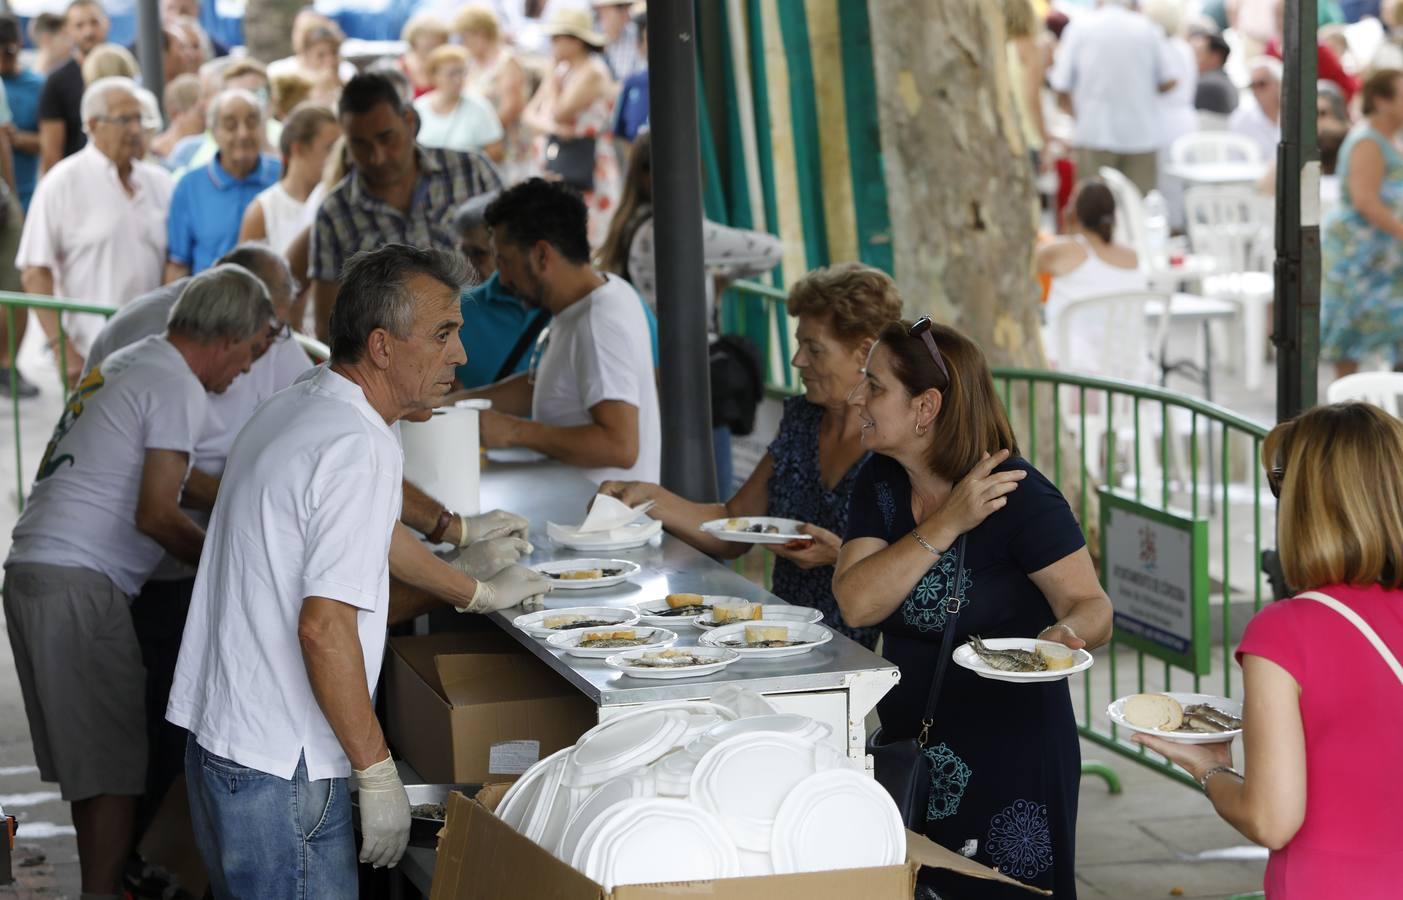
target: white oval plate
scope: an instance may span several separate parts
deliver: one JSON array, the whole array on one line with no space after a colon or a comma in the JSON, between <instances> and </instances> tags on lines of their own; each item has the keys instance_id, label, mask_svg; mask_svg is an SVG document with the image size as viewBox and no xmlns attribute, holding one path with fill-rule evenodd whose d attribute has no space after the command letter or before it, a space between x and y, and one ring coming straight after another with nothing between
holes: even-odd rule
<instances>
[{"instance_id":1,"label":"white oval plate","mask_svg":"<svg viewBox=\"0 0 1403 900\"><path fill-rule=\"evenodd\" d=\"M665 628L647 626L641 627L631 626L639 637L648 637L648 643L628 648L582 648L577 645L591 629L575 630L553 634L546 642L555 649L563 651L569 655L582 658L605 659L620 654L624 649L641 651L646 650L656 651L670 647L678 641L678 634Z\"/></svg>"},{"instance_id":2,"label":"white oval plate","mask_svg":"<svg viewBox=\"0 0 1403 900\"><path fill-rule=\"evenodd\" d=\"M816 773L803 780L789 792L775 815L770 853L774 863L774 871L781 874L839 869L879 867L899 864L905 859L906 845L905 830L898 809L888 793L870 776L848 769L835 769Z\"/></svg>"},{"instance_id":3,"label":"white oval plate","mask_svg":"<svg viewBox=\"0 0 1403 900\"><path fill-rule=\"evenodd\" d=\"M619 584L641 571L641 565L628 560L596 558L581 558L577 559L567 559L535 564L529 568L551 578L551 583L556 590L579 590L603 588ZM591 569L608 570L620 570L615 574L589 579L567 579L551 577L566 572Z\"/></svg>"},{"instance_id":4,"label":"white oval plate","mask_svg":"<svg viewBox=\"0 0 1403 900\"><path fill-rule=\"evenodd\" d=\"M512 622L516 627L539 639L546 640L557 635L597 628L627 626L637 623L639 617L637 611L629 607L571 607L567 608L541 610L516 617ZM581 615L593 619L608 621L608 625L591 625L580 628L548 629L542 625L546 618L557 615Z\"/></svg>"},{"instance_id":5,"label":"white oval plate","mask_svg":"<svg viewBox=\"0 0 1403 900\"><path fill-rule=\"evenodd\" d=\"M611 726L592 729L578 740L564 771L564 783L572 787L593 787L619 776L632 769L652 763L674 749L687 730L689 713L676 709L656 709L649 714L619 719Z\"/></svg>"},{"instance_id":6,"label":"white oval plate","mask_svg":"<svg viewBox=\"0 0 1403 900\"><path fill-rule=\"evenodd\" d=\"M640 798L617 803L594 821L581 838L572 859L573 866L608 890L619 884L650 883L674 881L704 881L740 876L740 865L735 845L717 819L684 801L667 798Z\"/></svg>"},{"instance_id":7,"label":"white oval plate","mask_svg":"<svg viewBox=\"0 0 1403 900\"><path fill-rule=\"evenodd\" d=\"M746 658L770 659L805 654L831 641L833 634L827 627L819 624L761 619L747 622L730 624L713 629L699 638L698 645L731 649ZM788 628L790 639L804 639L807 643L789 647L751 648L730 643L731 639L743 641L745 628L757 625L784 626Z\"/></svg>"},{"instance_id":8,"label":"white oval plate","mask_svg":"<svg viewBox=\"0 0 1403 900\"><path fill-rule=\"evenodd\" d=\"M761 606L761 619L783 624L802 623L820 623L824 615L819 610L803 606L771 604ZM707 612L692 618L692 624L701 629L708 630L720 627L712 621L712 612Z\"/></svg>"},{"instance_id":9,"label":"white oval plate","mask_svg":"<svg viewBox=\"0 0 1403 900\"><path fill-rule=\"evenodd\" d=\"M679 626L691 626L696 616L667 616L659 614L669 608L665 598L643 602L636 605L642 621L647 624L672 628ZM716 601L738 599L713 595L700 595L705 605L710 606Z\"/></svg>"},{"instance_id":10,"label":"white oval plate","mask_svg":"<svg viewBox=\"0 0 1403 900\"><path fill-rule=\"evenodd\" d=\"M688 649L698 655L715 659L711 664L674 668L663 668L641 667L631 664L631 660L639 658L646 652L652 652L651 648L631 650L609 656L605 660L606 665L634 678L653 680L671 680L709 675L720 671L740 659L740 654L733 650L697 646Z\"/></svg>"},{"instance_id":11,"label":"white oval plate","mask_svg":"<svg viewBox=\"0 0 1403 900\"><path fill-rule=\"evenodd\" d=\"M769 851L774 820L785 798L799 783L816 772L813 744L789 735L771 732L742 733L716 744L702 756L691 778L689 795L691 802L719 818L738 847L758 851Z\"/></svg>"},{"instance_id":12,"label":"white oval plate","mask_svg":"<svg viewBox=\"0 0 1403 900\"><path fill-rule=\"evenodd\" d=\"M1145 728L1131 724L1125 719L1123 711L1125 702L1133 695L1128 695L1112 702L1107 709L1107 714L1112 722L1133 732L1154 736L1177 743L1194 744L1221 743L1231 741L1242 733L1241 729L1225 732L1212 733L1165 731ZM1183 706L1206 704L1240 719L1244 713L1241 701L1206 694L1173 692L1146 692L1160 693L1177 701Z\"/></svg>"},{"instance_id":13,"label":"white oval plate","mask_svg":"<svg viewBox=\"0 0 1403 900\"><path fill-rule=\"evenodd\" d=\"M1073 650L1076 662L1070 668L1048 671L1019 673L1002 671L989 666L980 659L969 642L956 648L951 659L958 665L986 679L1015 683L1038 683L1056 681L1090 668L1095 660L1087 650ZM1021 638L993 638L982 641L990 649L1011 649L1036 650L1040 645L1062 647L1063 645L1053 642Z\"/></svg>"},{"instance_id":14,"label":"white oval plate","mask_svg":"<svg viewBox=\"0 0 1403 900\"><path fill-rule=\"evenodd\" d=\"M703 523L699 528L704 532L720 539L732 542L754 544L782 544L797 540L812 540L811 536L800 533L798 527L806 523L799 520L771 517L739 517L711 520ZM757 525L763 527L772 526L779 529L778 533L751 532L744 529Z\"/></svg>"}]
</instances>

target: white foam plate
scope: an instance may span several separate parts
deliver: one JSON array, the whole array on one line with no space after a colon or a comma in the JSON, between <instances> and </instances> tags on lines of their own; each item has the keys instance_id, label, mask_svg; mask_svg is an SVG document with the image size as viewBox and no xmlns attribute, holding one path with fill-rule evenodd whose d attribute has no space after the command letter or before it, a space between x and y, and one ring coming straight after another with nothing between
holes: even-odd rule
<instances>
[{"instance_id":1,"label":"white foam plate","mask_svg":"<svg viewBox=\"0 0 1403 900\"><path fill-rule=\"evenodd\" d=\"M606 665L631 677L648 680L672 680L704 676L716 673L740 659L740 654L733 650L698 646L687 648L691 652L713 659L713 663L677 668L655 668L632 665L631 661L639 658L646 652L651 652L650 648L631 650L609 656L605 660Z\"/></svg>"},{"instance_id":2,"label":"white foam plate","mask_svg":"<svg viewBox=\"0 0 1403 900\"><path fill-rule=\"evenodd\" d=\"M654 713L660 710L675 709L683 712L690 716L715 715L728 721L738 718L738 714L729 708L710 701L695 701L677 700L636 707L609 717L585 732L577 741L577 746L586 739L617 726L628 719Z\"/></svg>"},{"instance_id":3,"label":"white foam plate","mask_svg":"<svg viewBox=\"0 0 1403 900\"><path fill-rule=\"evenodd\" d=\"M546 640L554 636L598 628L613 626L632 626L639 620L637 611L629 607L570 607L558 609L548 609L524 614L515 618L512 623L518 628L539 639ZM566 614L585 616L590 619L608 621L610 626L591 625L581 628L561 629L557 630L547 629L542 624L547 617Z\"/></svg>"},{"instance_id":4,"label":"white foam plate","mask_svg":"<svg viewBox=\"0 0 1403 900\"><path fill-rule=\"evenodd\" d=\"M685 801L667 798L629 800L616 804L594 823L579 844L572 861L576 868L609 890L616 885L682 881L703 881L740 876L741 872L736 846L716 819Z\"/></svg>"},{"instance_id":5,"label":"white foam plate","mask_svg":"<svg viewBox=\"0 0 1403 900\"><path fill-rule=\"evenodd\" d=\"M1192 744L1220 743L1232 740L1242 733L1241 729L1225 732L1211 733L1164 731L1136 726L1126 720L1123 712L1125 703L1131 694L1116 700L1107 707L1107 714L1112 722L1133 732L1150 735L1178 743ZM1240 719L1244 713L1241 701L1206 694L1174 692L1149 692L1163 694L1177 701L1183 706L1206 704Z\"/></svg>"},{"instance_id":6,"label":"white foam plate","mask_svg":"<svg viewBox=\"0 0 1403 900\"><path fill-rule=\"evenodd\" d=\"M551 583L556 590L582 590L603 588L619 584L641 571L641 565L628 560L599 558L580 558L559 560L531 565L531 569L545 575L550 576L577 570L618 570L618 574L589 579L573 579L551 578Z\"/></svg>"},{"instance_id":7,"label":"white foam plate","mask_svg":"<svg viewBox=\"0 0 1403 900\"><path fill-rule=\"evenodd\" d=\"M650 764L672 750L687 732L690 714L682 710L668 708L655 710L605 723L582 736L577 743L564 772L565 784L575 787L600 785L634 768Z\"/></svg>"},{"instance_id":8,"label":"white foam plate","mask_svg":"<svg viewBox=\"0 0 1403 900\"><path fill-rule=\"evenodd\" d=\"M822 621L823 615L821 611L807 607L791 605L770 604L761 606L761 619L787 624L796 622L805 623L818 623ZM719 627L713 620L713 612L707 612L693 618L692 622L696 627L707 630Z\"/></svg>"},{"instance_id":9,"label":"white foam plate","mask_svg":"<svg viewBox=\"0 0 1403 900\"><path fill-rule=\"evenodd\" d=\"M799 520L773 517L739 517L711 520L703 523L699 528L704 532L720 539L738 543L776 545L798 540L812 540L811 536L801 533L798 528L805 523ZM778 529L777 533L752 532L744 529L757 525L763 527L774 527Z\"/></svg>"},{"instance_id":10,"label":"white foam plate","mask_svg":"<svg viewBox=\"0 0 1403 900\"><path fill-rule=\"evenodd\" d=\"M544 845L544 839L551 826L551 820L567 817L570 794L569 790L562 787L562 777L568 763L569 757L564 756L553 762L550 769L542 776L540 789L525 822L522 834L532 841ZM559 827L563 828L564 821L559 821ZM559 809L563 804L566 809Z\"/></svg>"},{"instance_id":11,"label":"white foam plate","mask_svg":"<svg viewBox=\"0 0 1403 900\"><path fill-rule=\"evenodd\" d=\"M577 645L591 629L573 630L554 634L546 640L548 645L569 655L582 658L605 659L619 654L625 650L656 651L670 647L678 641L678 635L674 632L664 628L648 626L629 626L634 630L637 637L646 637L648 642L633 648L583 648Z\"/></svg>"},{"instance_id":12,"label":"white foam plate","mask_svg":"<svg viewBox=\"0 0 1403 900\"><path fill-rule=\"evenodd\" d=\"M566 826L556 848L549 848L560 860L571 860L585 832L592 823L614 805L627 800L656 796L655 778L651 769L640 767L605 783L597 788L575 809Z\"/></svg>"},{"instance_id":13,"label":"white foam plate","mask_svg":"<svg viewBox=\"0 0 1403 900\"><path fill-rule=\"evenodd\" d=\"M658 520L647 520L633 523L610 530L599 535L581 534L573 534L570 529L552 528L552 523L548 523L548 533L552 541L565 548L585 552L612 552L638 548L646 545L662 532L662 522Z\"/></svg>"},{"instance_id":14,"label":"white foam plate","mask_svg":"<svg viewBox=\"0 0 1403 900\"><path fill-rule=\"evenodd\" d=\"M900 864L906 856L905 830L897 807L885 790L871 776L848 769L835 769L816 773L804 779L785 797L774 819L770 852L775 872L781 874L839 869L876 867Z\"/></svg>"},{"instance_id":15,"label":"white foam plate","mask_svg":"<svg viewBox=\"0 0 1403 900\"><path fill-rule=\"evenodd\" d=\"M774 819L782 803L795 786L816 771L813 745L790 735L771 732L754 732L735 736L718 743L704 754L693 773L690 786L690 801L718 817L739 848L768 852Z\"/></svg>"},{"instance_id":16,"label":"white foam plate","mask_svg":"<svg viewBox=\"0 0 1403 900\"><path fill-rule=\"evenodd\" d=\"M832 640L832 631L820 624L786 621L762 620L731 624L716 628L701 636L698 642L700 646L718 647L733 650L745 658L771 659L805 654ZM754 648L732 644L731 641L743 641L746 626L781 625L789 628L789 640L806 640L804 644L786 647Z\"/></svg>"},{"instance_id":17,"label":"white foam plate","mask_svg":"<svg viewBox=\"0 0 1403 900\"><path fill-rule=\"evenodd\" d=\"M706 738L714 744L741 734L760 732L773 732L785 734L811 744L815 744L827 738L832 732L831 726L806 716L795 714L774 714L759 716L750 716L718 724L709 731Z\"/></svg>"},{"instance_id":18,"label":"white foam plate","mask_svg":"<svg viewBox=\"0 0 1403 900\"><path fill-rule=\"evenodd\" d=\"M544 776L550 773L552 767L574 748L567 747L537 762L510 787L498 805L497 812L498 817L515 830L522 832L527 818L533 809L541 789Z\"/></svg>"},{"instance_id":19,"label":"white foam plate","mask_svg":"<svg viewBox=\"0 0 1403 900\"><path fill-rule=\"evenodd\" d=\"M971 643L966 643L955 649L952 659L956 664L986 679L1015 683L1036 683L1056 681L1090 668L1095 660L1087 650L1073 650L1076 661L1072 667L1059 670L1023 673L1002 671L989 666L978 657ZM992 638L983 640L984 645L990 649L1009 649L1034 650L1040 646L1063 647L1063 645L1053 642L1021 638Z\"/></svg>"}]
</instances>

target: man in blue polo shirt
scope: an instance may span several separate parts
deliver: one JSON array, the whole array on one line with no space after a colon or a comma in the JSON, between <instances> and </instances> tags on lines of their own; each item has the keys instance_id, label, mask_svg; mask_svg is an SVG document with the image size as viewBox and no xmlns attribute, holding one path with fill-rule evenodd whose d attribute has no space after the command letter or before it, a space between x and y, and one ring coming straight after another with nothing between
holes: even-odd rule
<instances>
[{"instance_id":1,"label":"man in blue polo shirt","mask_svg":"<svg viewBox=\"0 0 1403 900\"><path fill-rule=\"evenodd\" d=\"M253 94L243 89L228 89L217 95L211 102L208 114L209 126L219 148L214 160L183 175L175 187L168 216L168 258L165 270L166 283L203 271L236 245L244 211L259 193L276 183L281 175L281 162L275 157L260 152L264 125L262 106Z\"/></svg>"},{"instance_id":2,"label":"man in blue polo shirt","mask_svg":"<svg viewBox=\"0 0 1403 900\"><path fill-rule=\"evenodd\" d=\"M464 323L460 330L460 337L467 355L466 363L456 368L456 379L460 387L470 389L486 386L528 370L534 362L537 340L551 320L548 310L530 308L502 287L497 270L491 233L484 219L485 209L501 191L492 191L473 198L460 206L454 215L454 224L459 236L459 249L483 282L461 294L461 313ZM657 363L657 327L655 314L643 303L649 329L655 367Z\"/></svg>"}]
</instances>

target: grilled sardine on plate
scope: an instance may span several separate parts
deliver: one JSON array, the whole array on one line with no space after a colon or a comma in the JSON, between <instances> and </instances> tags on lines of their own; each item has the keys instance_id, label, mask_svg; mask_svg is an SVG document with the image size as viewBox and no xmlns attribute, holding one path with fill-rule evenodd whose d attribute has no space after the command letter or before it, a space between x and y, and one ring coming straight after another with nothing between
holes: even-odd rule
<instances>
[{"instance_id":1,"label":"grilled sardine on plate","mask_svg":"<svg viewBox=\"0 0 1403 900\"><path fill-rule=\"evenodd\" d=\"M980 660L991 668L1007 672L1029 672L1046 671L1048 667L1047 661L1039 652L1019 649L991 649L977 636L971 636L970 645Z\"/></svg>"}]
</instances>

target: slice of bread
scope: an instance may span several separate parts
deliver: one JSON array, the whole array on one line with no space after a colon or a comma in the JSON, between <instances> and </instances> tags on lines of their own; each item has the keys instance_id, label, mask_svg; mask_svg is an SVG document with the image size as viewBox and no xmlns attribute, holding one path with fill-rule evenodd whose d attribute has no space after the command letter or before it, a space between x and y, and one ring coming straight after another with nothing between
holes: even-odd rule
<instances>
[{"instance_id":1,"label":"slice of bread","mask_svg":"<svg viewBox=\"0 0 1403 900\"><path fill-rule=\"evenodd\" d=\"M546 616L542 622L542 626L547 629L554 629L570 625L571 623L582 621L583 617L577 614L565 614L561 615Z\"/></svg>"},{"instance_id":2,"label":"slice of bread","mask_svg":"<svg viewBox=\"0 0 1403 900\"><path fill-rule=\"evenodd\" d=\"M636 639L637 635L635 629L623 629L614 631L586 632L580 640L581 644L592 641L611 640L631 640Z\"/></svg>"},{"instance_id":3,"label":"slice of bread","mask_svg":"<svg viewBox=\"0 0 1403 900\"><path fill-rule=\"evenodd\" d=\"M1039 643L1037 652L1046 663L1048 670L1057 670L1071 668L1076 664L1076 653L1070 648L1060 645L1048 643Z\"/></svg>"},{"instance_id":4,"label":"slice of bread","mask_svg":"<svg viewBox=\"0 0 1403 900\"><path fill-rule=\"evenodd\" d=\"M679 607L704 605L704 599L702 595L694 593L675 593L667 595L666 602L669 607L674 609Z\"/></svg>"},{"instance_id":5,"label":"slice of bread","mask_svg":"<svg viewBox=\"0 0 1403 900\"><path fill-rule=\"evenodd\" d=\"M765 641L789 641L789 629L785 626L770 626L746 625L744 631L746 643L757 643Z\"/></svg>"},{"instance_id":6,"label":"slice of bread","mask_svg":"<svg viewBox=\"0 0 1403 900\"><path fill-rule=\"evenodd\" d=\"M762 618L762 605L753 603L715 605L712 609L712 621L719 625L737 621L756 620Z\"/></svg>"},{"instance_id":7,"label":"slice of bread","mask_svg":"<svg viewBox=\"0 0 1403 900\"><path fill-rule=\"evenodd\" d=\"M1183 724L1183 708L1175 699L1162 694L1137 694L1126 699L1123 708L1123 714L1127 722L1138 727L1166 731L1177 731Z\"/></svg>"},{"instance_id":8,"label":"slice of bread","mask_svg":"<svg viewBox=\"0 0 1403 900\"><path fill-rule=\"evenodd\" d=\"M603 574L600 569L580 569L578 570L573 570L562 573L558 576L561 580L591 580L601 578Z\"/></svg>"}]
</instances>

